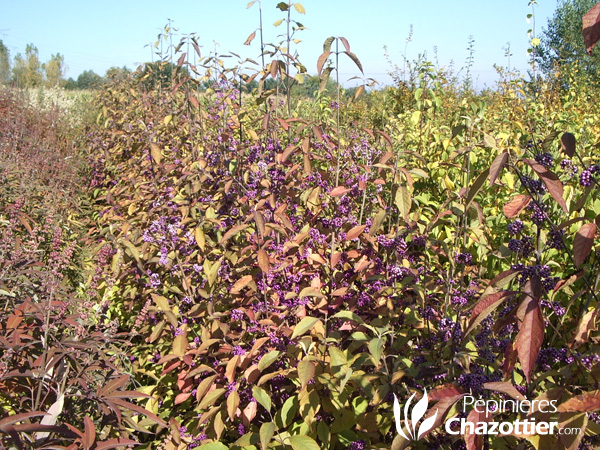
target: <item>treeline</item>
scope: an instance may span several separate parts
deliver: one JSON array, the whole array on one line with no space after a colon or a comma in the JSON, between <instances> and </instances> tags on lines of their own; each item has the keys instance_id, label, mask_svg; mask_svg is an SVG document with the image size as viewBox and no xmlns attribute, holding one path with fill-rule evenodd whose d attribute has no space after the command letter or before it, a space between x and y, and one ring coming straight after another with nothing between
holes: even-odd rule
<instances>
[{"instance_id":1,"label":"treeline","mask_svg":"<svg viewBox=\"0 0 600 450\"><path fill-rule=\"evenodd\" d=\"M32 44L27 45L24 54L19 53L11 60L8 49L0 39L0 84L13 86L21 88L48 87L60 87L68 90L87 89L97 89L107 82L124 79L134 73L126 67L110 67L103 76L91 70L85 70L76 78L66 78L67 67L63 56L59 53L54 55L46 62L41 62L38 49ZM149 90L159 87L167 87L172 85L173 77L179 77L183 79L191 79L190 74L187 69L166 61L146 62L139 71L133 75L142 77L145 87ZM295 84L292 89L293 95L298 96L313 97L319 89L319 81L318 77L305 76L303 84ZM243 92L252 92L258 88L258 82L254 80L248 83L240 81L238 88ZM216 80L204 80L197 82L196 88L203 91L211 87ZM277 86L275 80L270 78L265 81L263 89L268 90L276 90ZM332 95L336 90L336 83L330 79L325 90ZM351 88L344 91L347 96L353 96L356 88Z\"/></svg>"},{"instance_id":2,"label":"treeline","mask_svg":"<svg viewBox=\"0 0 600 450\"><path fill-rule=\"evenodd\" d=\"M60 87L73 90L78 89L94 89L99 87L108 80L127 77L131 72L127 67L110 67L103 77L91 70L84 71L75 79L66 77L67 67L65 63L64 56L59 53L52 55L48 61L42 62L39 56L39 52L36 46L32 44L27 45L24 54L18 52L12 60L5 44L0 39L0 84L24 88L41 87Z\"/></svg>"}]
</instances>

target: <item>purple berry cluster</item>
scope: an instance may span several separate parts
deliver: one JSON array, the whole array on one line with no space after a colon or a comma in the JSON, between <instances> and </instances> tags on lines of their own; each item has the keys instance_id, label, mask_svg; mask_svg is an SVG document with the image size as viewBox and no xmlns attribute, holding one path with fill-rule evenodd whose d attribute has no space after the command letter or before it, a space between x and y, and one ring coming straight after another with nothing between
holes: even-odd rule
<instances>
[{"instance_id":1,"label":"purple berry cluster","mask_svg":"<svg viewBox=\"0 0 600 450\"><path fill-rule=\"evenodd\" d=\"M550 153L546 152L544 153L540 153L535 155L535 160L546 168L549 169L553 166L554 162L554 158L553 157Z\"/></svg>"}]
</instances>

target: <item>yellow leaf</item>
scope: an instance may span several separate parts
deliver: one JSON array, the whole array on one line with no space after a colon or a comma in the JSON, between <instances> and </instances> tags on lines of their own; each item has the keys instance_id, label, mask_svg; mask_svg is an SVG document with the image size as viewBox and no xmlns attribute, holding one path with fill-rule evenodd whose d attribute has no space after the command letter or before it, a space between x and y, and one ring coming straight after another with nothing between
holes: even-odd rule
<instances>
[{"instance_id":1,"label":"yellow leaf","mask_svg":"<svg viewBox=\"0 0 600 450\"><path fill-rule=\"evenodd\" d=\"M298 3L294 3L293 5L297 12L301 14L305 14L306 13L305 9L302 4Z\"/></svg>"},{"instance_id":2,"label":"yellow leaf","mask_svg":"<svg viewBox=\"0 0 600 450\"><path fill-rule=\"evenodd\" d=\"M201 227L197 227L195 230L194 234L195 238L197 244L203 252L205 249L206 242L205 238L205 235Z\"/></svg>"},{"instance_id":3,"label":"yellow leaf","mask_svg":"<svg viewBox=\"0 0 600 450\"><path fill-rule=\"evenodd\" d=\"M151 154L152 158L157 165L159 165L162 159L161 149L160 148L157 144L153 143L150 144L151 150Z\"/></svg>"}]
</instances>

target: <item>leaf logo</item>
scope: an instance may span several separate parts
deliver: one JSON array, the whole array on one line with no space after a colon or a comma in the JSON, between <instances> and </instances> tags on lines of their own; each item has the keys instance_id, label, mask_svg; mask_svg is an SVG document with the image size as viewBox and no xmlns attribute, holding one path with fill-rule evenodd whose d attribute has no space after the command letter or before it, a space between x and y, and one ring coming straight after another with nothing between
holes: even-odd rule
<instances>
[{"instance_id":1,"label":"leaf logo","mask_svg":"<svg viewBox=\"0 0 600 450\"><path fill-rule=\"evenodd\" d=\"M411 411L411 406L415 393L410 397L404 408L404 428L401 422L402 416L401 407L395 394L394 397L394 414L397 432L407 440L412 441L420 439L422 435L431 429L434 425L438 411L436 410L435 414L424 420L420 425L417 433L417 423L423 418L426 413L428 405L428 396L425 388L423 396L414 406Z\"/></svg>"}]
</instances>

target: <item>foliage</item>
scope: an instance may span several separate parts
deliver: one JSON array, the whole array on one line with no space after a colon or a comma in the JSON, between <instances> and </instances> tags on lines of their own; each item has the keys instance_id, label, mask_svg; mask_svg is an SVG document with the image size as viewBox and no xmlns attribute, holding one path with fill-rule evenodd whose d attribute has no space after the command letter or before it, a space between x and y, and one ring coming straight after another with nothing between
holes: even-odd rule
<instances>
[{"instance_id":1,"label":"foliage","mask_svg":"<svg viewBox=\"0 0 600 450\"><path fill-rule=\"evenodd\" d=\"M36 87L42 84L42 80L43 76L41 70L41 63L39 59L39 51L33 44L29 44L26 46L25 57L19 53L15 56L12 69L12 77L15 84L19 87L29 88L30 87Z\"/></svg>"},{"instance_id":2,"label":"foliage","mask_svg":"<svg viewBox=\"0 0 600 450\"><path fill-rule=\"evenodd\" d=\"M3 448L80 448L113 448L136 442L129 438L131 428L141 430L154 416L148 412L147 422L137 415L146 411L129 400L147 395L129 390L128 360L121 360L126 344L116 322L107 321L102 310L78 292L83 279L81 270L84 247L93 244L85 234L80 171L78 154L74 151L68 126L54 110L44 112L32 108L11 90L3 89L0 93L0 220L3 229L0 238L0 394L0 442Z\"/></svg>"},{"instance_id":3,"label":"foliage","mask_svg":"<svg viewBox=\"0 0 600 450\"><path fill-rule=\"evenodd\" d=\"M169 58L103 85L97 96L97 125L85 135L90 200L86 238L91 254L78 254L84 269L76 270L64 254L70 243L55 244L58 232L48 228L43 245L34 246L28 226L38 217L13 206L4 213L9 231L3 239L11 262L18 242L31 259L62 274L63 283L51 292L74 309L53 311L46 281L24 277L30 266L10 262L8 324L15 324L28 341L15 361L32 371L68 358L70 378L61 366L45 376L24 378L48 395L42 408L21 384L6 390L25 404L31 415L17 417L15 405L0 421L0 430L23 441L36 413L58 409L61 392L73 402L60 416L74 435L60 437L62 421L50 438L90 448L90 437L100 436L114 446L125 443L110 439L135 439L142 449L374 449L431 448L480 450L484 448L587 449L600 444L598 293L600 204L598 193L600 131L596 88L570 73L568 90L556 89L556 80L503 77L495 90L476 93L455 78L422 57L398 75L396 87L344 96L340 84L326 85L343 55L363 70L346 37L329 37L317 62L320 87L314 99L293 95L291 65L302 75L299 57L282 54L294 30L286 30L279 45L267 45L272 60L248 74L245 60L226 68L224 55L201 56L197 39L189 35L173 46L170 25L165 27ZM441 425L451 417L488 420L459 408L466 394L491 400L532 399L557 402L557 412L534 411L533 417L581 429L578 435L448 435ZM432 429L418 442L408 442L396 433L393 413L395 396L403 405L426 390L437 416ZM284 24L305 28L291 19L291 9L303 14L302 4L279 2ZM5 325L2 344L14 350L14 330ZM74 243L78 224L66 220L61 227ZM524 419L528 415L497 410L497 420ZM86 363L93 358L106 362L107 367ZM41 327L61 319L65 327ZM128 390L126 372L138 390ZM29 322L22 318L38 302ZM89 406L92 399L102 404L100 411ZM57 346L49 358L48 341ZM144 407L126 399L142 398ZM19 419L31 422L7 428ZM258 90L247 89L257 79Z\"/></svg>"},{"instance_id":4,"label":"foliage","mask_svg":"<svg viewBox=\"0 0 600 450\"><path fill-rule=\"evenodd\" d=\"M323 93L313 103L299 102L290 116L277 97L260 95L241 97L231 70L224 68L216 83L204 93L179 80L172 88L147 93L138 77L110 87L100 97L102 127L92 136L90 156L99 235L117 256L111 265L98 266L105 285L95 287L98 297L111 303L107 314L137 334L133 349L137 381L154 396L155 413L174 424L164 442L167 447L244 448L400 448L394 436L392 409L393 393L405 402L412 392L432 389L431 397L442 410L439 421L458 413L457 404L466 393L497 398L517 392L529 398L553 398L577 414L557 420L578 420L596 407L570 406L569 399L579 393L593 398L597 367L595 219L600 212L595 199L595 104L578 97L579 84L562 97L547 85L507 79L497 90L478 95L458 88L427 62L418 67L413 90L404 86L402 107L389 108L397 93L392 89L340 104ZM597 418L591 415L576 443L522 436L490 438L490 448L512 448L527 441L534 448L575 448L582 442L596 442ZM417 445L460 449L462 441L436 429ZM332 53L329 46L318 61L321 68Z\"/></svg>"},{"instance_id":5,"label":"foliage","mask_svg":"<svg viewBox=\"0 0 600 450\"><path fill-rule=\"evenodd\" d=\"M5 85L9 82L11 74L10 61L10 57L8 49L0 39L0 85Z\"/></svg>"},{"instance_id":6,"label":"foliage","mask_svg":"<svg viewBox=\"0 0 600 450\"><path fill-rule=\"evenodd\" d=\"M43 70L45 75L45 85L48 87L57 87L64 81L65 69L64 57L58 53L54 55L53 54L50 60L42 65Z\"/></svg>"},{"instance_id":7,"label":"foliage","mask_svg":"<svg viewBox=\"0 0 600 450\"><path fill-rule=\"evenodd\" d=\"M536 57L543 71L548 74L557 70L561 73L566 72L576 74L588 83L597 83L597 74L600 67L600 55L594 51L591 56L587 54L583 41L582 30L582 19L584 15L596 2L595 0L561 0L553 16L549 21L541 36L541 44L537 49Z\"/></svg>"},{"instance_id":8,"label":"foliage","mask_svg":"<svg viewBox=\"0 0 600 450\"><path fill-rule=\"evenodd\" d=\"M103 81L102 77L91 70L85 70L78 76L77 81L77 89L96 89L102 86Z\"/></svg>"}]
</instances>

